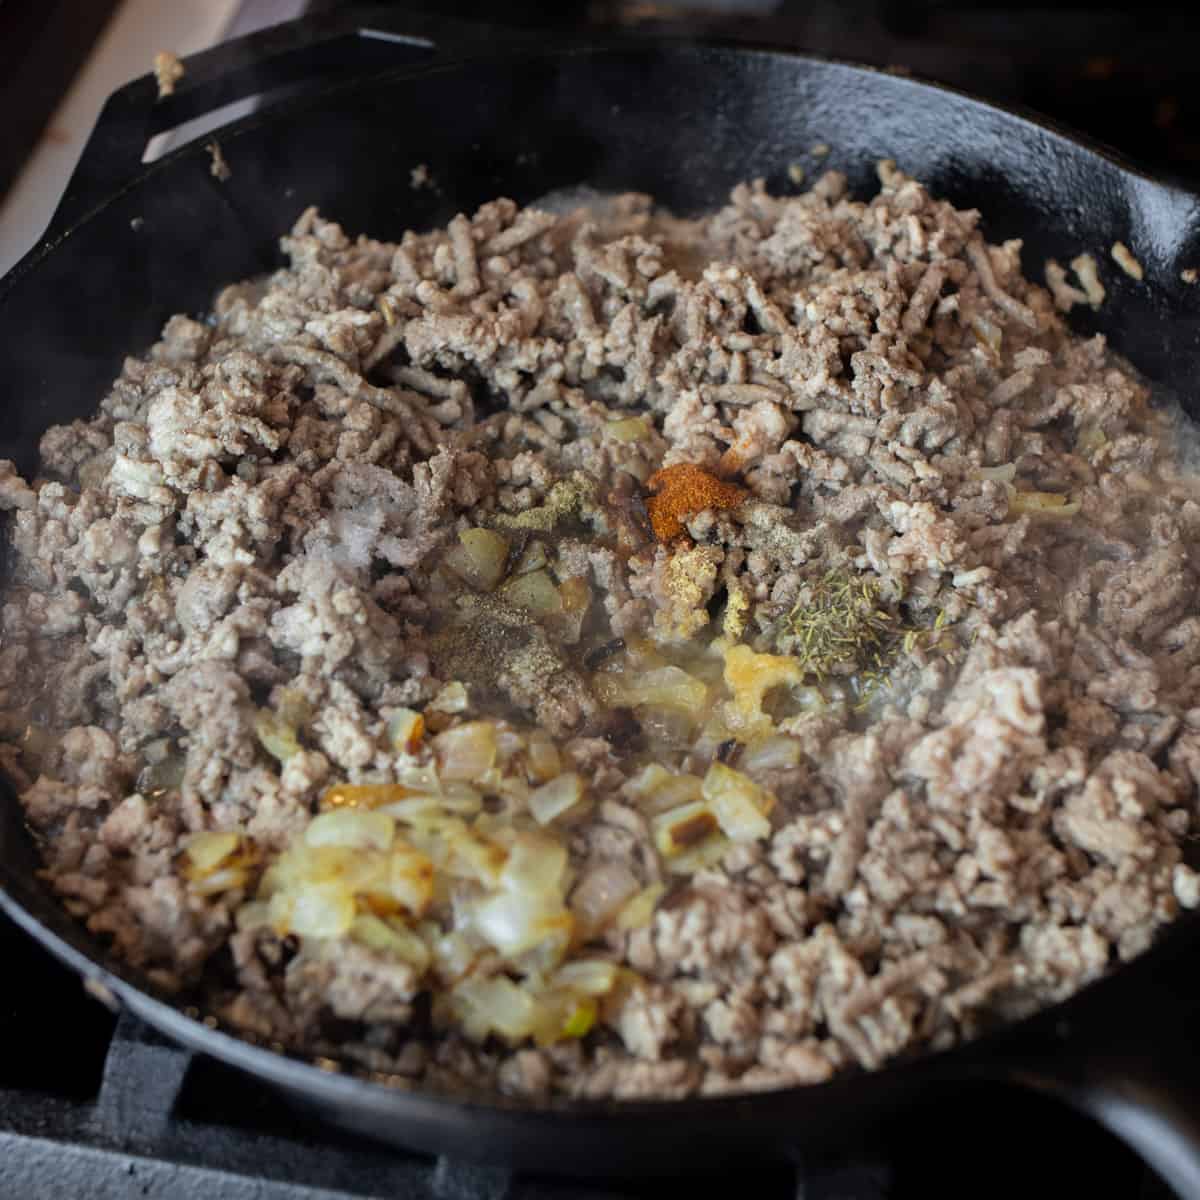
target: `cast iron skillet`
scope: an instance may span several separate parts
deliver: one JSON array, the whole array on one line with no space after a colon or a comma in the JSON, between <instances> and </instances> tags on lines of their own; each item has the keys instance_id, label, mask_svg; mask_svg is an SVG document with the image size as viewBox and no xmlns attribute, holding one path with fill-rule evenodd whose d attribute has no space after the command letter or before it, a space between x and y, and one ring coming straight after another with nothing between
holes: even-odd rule
<instances>
[{"instance_id":1,"label":"cast iron skillet","mask_svg":"<svg viewBox=\"0 0 1200 1200\"><path fill-rule=\"evenodd\" d=\"M1041 259L1091 250L1107 268L1110 243L1122 239L1146 267L1144 283L1105 268L1108 302L1073 321L1081 331L1101 330L1152 379L1186 394L1200 375L1200 291L1180 282L1180 268L1200 264L1200 201L1048 126L947 90L855 66L725 45L621 43L547 51L444 30L394 29L387 14L282 28L196 57L175 99L156 105L151 80L140 79L110 99L46 240L0 284L0 453L30 470L45 426L92 412L126 351L146 347L173 311L205 312L218 286L276 263L275 237L311 202L355 231L396 238L406 227L430 227L499 194L527 201L552 188L586 182L602 189L645 189L681 212L717 205L736 182L759 174L786 190L786 167L822 141L859 191L871 190L875 160L888 155L954 202L983 208L989 238L1025 237L1027 271L1039 279ZM471 1102L373 1084L258 1048L188 1017L69 919L37 879L34 850L11 796L0 803L0 906L36 938L118 1004L187 1045L257 1075L333 1123L403 1146L574 1173L676 1171L738 1156L814 1156L925 1097L997 1081L1051 1093L1091 1113L1129 1141L1184 1195L1200 1197L1200 1104L1190 991L1200 928L1190 917L1176 923L1153 951L1057 1008L959 1049L813 1088L734 1098L617 1105ZM251 92L288 88L303 76L310 87L222 130L219 139L233 176L219 183L199 142L145 168L138 161L147 136ZM410 171L423 162L436 186L413 190Z\"/></svg>"}]
</instances>

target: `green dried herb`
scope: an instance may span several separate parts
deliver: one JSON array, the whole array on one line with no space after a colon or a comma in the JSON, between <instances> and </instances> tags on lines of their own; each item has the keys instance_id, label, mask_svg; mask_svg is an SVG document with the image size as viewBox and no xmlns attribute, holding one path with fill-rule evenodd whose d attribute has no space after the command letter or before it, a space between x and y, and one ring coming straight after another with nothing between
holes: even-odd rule
<instances>
[{"instance_id":1,"label":"green dried herb","mask_svg":"<svg viewBox=\"0 0 1200 1200\"><path fill-rule=\"evenodd\" d=\"M894 662L900 654L910 657L918 651L948 650L943 634L948 618L943 609L930 626L911 626L881 603L881 582L875 577L834 570L809 586L784 620L778 639L781 648L795 657L805 672L821 683L839 667L850 667L839 673L855 675L860 707L865 706L880 687L889 685Z\"/></svg>"},{"instance_id":2,"label":"green dried herb","mask_svg":"<svg viewBox=\"0 0 1200 1200\"><path fill-rule=\"evenodd\" d=\"M799 600L785 620L785 639L791 643L788 648L806 672L821 682L838 666L845 663L857 663L866 666L881 662L884 650L896 637L899 626L898 619L879 603L880 584L876 578L831 571L807 588L807 598Z\"/></svg>"}]
</instances>

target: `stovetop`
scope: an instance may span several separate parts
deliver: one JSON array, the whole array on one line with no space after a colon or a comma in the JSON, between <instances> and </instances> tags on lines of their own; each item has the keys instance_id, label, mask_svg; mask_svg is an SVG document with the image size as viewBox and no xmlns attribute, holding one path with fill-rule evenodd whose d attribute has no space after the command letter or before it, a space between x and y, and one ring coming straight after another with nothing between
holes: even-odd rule
<instances>
[{"instance_id":1,"label":"stovetop","mask_svg":"<svg viewBox=\"0 0 1200 1200\"><path fill-rule=\"evenodd\" d=\"M5 986L0 989L0 1200L70 1197L129 1200L133 1197L328 1200L349 1196L453 1200L726 1199L732 1192L763 1200L925 1200L942 1195L1053 1200L1079 1195L1159 1200L1170 1195L1124 1146L1083 1118L1028 1095L982 1088L973 1104L922 1108L898 1118L878 1138L839 1162L804 1165L732 1163L728 1174L666 1179L575 1181L529 1176L386 1150L309 1124L266 1088L171 1045L127 1015L116 1016L86 993L78 980L0 917L0 958ZM592 0L551 5L515 1L504 7L467 0L438 10L531 26L624 25L741 36L906 69L1000 100L1027 104L1104 140L1157 169L1200 181L1200 91L1193 86L1200 8L1074 2L1036 10L1025 0L873 0L690 0L690 4ZM331 7L335 0L244 0L233 25L240 33L303 11ZM0 99L14 101L13 77L0 73ZM42 8L60 18L71 0L55 0ZM0 0L0 16L11 18L12 5Z\"/></svg>"}]
</instances>

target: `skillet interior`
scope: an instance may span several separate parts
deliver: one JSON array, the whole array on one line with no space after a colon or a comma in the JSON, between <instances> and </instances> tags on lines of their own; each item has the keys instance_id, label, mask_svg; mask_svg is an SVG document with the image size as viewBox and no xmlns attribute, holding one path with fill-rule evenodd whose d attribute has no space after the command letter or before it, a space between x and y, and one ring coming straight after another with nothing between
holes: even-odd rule
<instances>
[{"instance_id":1,"label":"skillet interior","mask_svg":"<svg viewBox=\"0 0 1200 1200\"><path fill-rule=\"evenodd\" d=\"M352 230L392 239L409 227L426 228L501 194L524 202L550 189L585 182L599 188L646 190L682 213L716 206L734 183L759 174L784 190L787 167L820 141L833 147L827 163L847 172L856 191L872 190L875 160L887 155L955 204L981 206L989 239L1024 236L1026 273L1038 280L1046 254L1068 259L1085 248L1102 260L1114 239L1126 242L1147 269L1142 285L1108 270L1109 302L1072 323L1082 332L1101 330L1153 380L1180 390L1200 373L1200 292L1179 280L1181 267L1200 264L1200 229L1194 197L1156 184L1042 126L952 93L886 74L794 56L708 46L628 46L490 59L376 77L271 111L220 135L233 175L225 184L213 179L204 147L187 148L153 166L44 252L30 256L0 287L0 393L5 404L0 453L29 471L44 427L92 412L127 351L146 347L172 312L204 313L219 285L275 266L277 237L310 202ZM462 1104L325 1073L206 1029L157 999L134 973L118 970L34 880L35 857L12 799L0 811L0 902L79 971L107 980L131 1008L177 1037L281 1085L337 1122L404 1144L463 1155L579 1170L677 1169L737 1150L812 1146L935 1080L960 1077L1022 1036L1035 1048L1062 1013L961 1051L798 1092L667 1105L530 1107ZM1151 968L1136 963L1062 1010L1082 1014L1101 995L1110 1007ZM409 171L424 162L436 187L413 190Z\"/></svg>"}]
</instances>

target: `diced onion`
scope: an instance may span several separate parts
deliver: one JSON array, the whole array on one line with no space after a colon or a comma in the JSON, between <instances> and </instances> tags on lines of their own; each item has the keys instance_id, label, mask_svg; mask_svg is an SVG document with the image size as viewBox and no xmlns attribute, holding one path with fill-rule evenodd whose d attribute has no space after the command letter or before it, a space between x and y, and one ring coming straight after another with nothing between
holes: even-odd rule
<instances>
[{"instance_id":1,"label":"diced onion","mask_svg":"<svg viewBox=\"0 0 1200 1200\"><path fill-rule=\"evenodd\" d=\"M446 730L436 736L433 742L439 765L440 776L444 780L474 781L491 769L497 757L497 740L494 725L488 721L471 721Z\"/></svg>"},{"instance_id":2,"label":"diced onion","mask_svg":"<svg viewBox=\"0 0 1200 1200\"><path fill-rule=\"evenodd\" d=\"M561 1025L561 1034L568 1038L582 1038L593 1028L598 1014L598 1007L595 1001L588 998L576 999L571 1005Z\"/></svg>"},{"instance_id":3,"label":"diced onion","mask_svg":"<svg viewBox=\"0 0 1200 1200\"><path fill-rule=\"evenodd\" d=\"M720 834L715 834L698 845L667 861L667 867L672 873L686 875L695 873L719 863L732 845L729 839Z\"/></svg>"},{"instance_id":4,"label":"diced onion","mask_svg":"<svg viewBox=\"0 0 1200 1200\"><path fill-rule=\"evenodd\" d=\"M645 439L649 436L650 426L646 418L641 416L608 421L602 428L604 436L622 443L634 443Z\"/></svg>"},{"instance_id":5,"label":"diced onion","mask_svg":"<svg viewBox=\"0 0 1200 1200\"><path fill-rule=\"evenodd\" d=\"M435 968L443 981L452 984L460 979L470 971L480 956L480 946L462 931L452 931L439 937L433 938L430 946Z\"/></svg>"},{"instance_id":6,"label":"diced onion","mask_svg":"<svg viewBox=\"0 0 1200 1200\"><path fill-rule=\"evenodd\" d=\"M422 939L414 932L401 925L370 914L359 914L354 919L349 930L349 936L354 940L378 952L398 957L421 971L426 970L432 959L431 952Z\"/></svg>"},{"instance_id":7,"label":"diced onion","mask_svg":"<svg viewBox=\"0 0 1200 1200\"><path fill-rule=\"evenodd\" d=\"M300 889L314 882L334 882L352 892L374 886L381 875L383 859L380 855L342 846L326 846L312 847L301 841L283 854L263 875L259 887L259 898L272 898L279 893Z\"/></svg>"},{"instance_id":8,"label":"diced onion","mask_svg":"<svg viewBox=\"0 0 1200 1200\"><path fill-rule=\"evenodd\" d=\"M744 774L721 763L713 762L703 781L703 795L724 833L734 841L751 841L760 840L770 836L771 826L767 816L775 805L775 797Z\"/></svg>"},{"instance_id":9,"label":"diced onion","mask_svg":"<svg viewBox=\"0 0 1200 1200\"><path fill-rule=\"evenodd\" d=\"M571 894L570 906L584 934L590 937L604 929L616 916L626 903L640 888L639 880L625 863L607 861L589 870L580 880Z\"/></svg>"},{"instance_id":10,"label":"diced onion","mask_svg":"<svg viewBox=\"0 0 1200 1200\"><path fill-rule=\"evenodd\" d=\"M493 773L494 780L498 782L502 776L501 767L506 767L515 755L525 747L526 737L511 726L503 722L494 722L497 744L497 765Z\"/></svg>"},{"instance_id":11,"label":"diced onion","mask_svg":"<svg viewBox=\"0 0 1200 1200\"><path fill-rule=\"evenodd\" d=\"M400 708L389 717L387 725L387 734L390 745L396 750L411 754L416 753L420 746L424 733L424 718L420 713L408 708Z\"/></svg>"},{"instance_id":12,"label":"diced onion","mask_svg":"<svg viewBox=\"0 0 1200 1200\"><path fill-rule=\"evenodd\" d=\"M569 913L565 914L561 920L561 926L553 928L535 947L511 959L512 967L528 977L541 979L558 967L566 956L571 945L574 934L574 922Z\"/></svg>"},{"instance_id":13,"label":"diced onion","mask_svg":"<svg viewBox=\"0 0 1200 1200\"><path fill-rule=\"evenodd\" d=\"M509 809L528 810L528 798L532 790L529 784L523 779L517 776L505 776L493 789L495 795L506 802Z\"/></svg>"},{"instance_id":14,"label":"diced onion","mask_svg":"<svg viewBox=\"0 0 1200 1200\"><path fill-rule=\"evenodd\" d=\"M529 797L529 810L539 824L546 825L575 807L582 800L584 792L583 782L577 773L567 772L560 775L533 791Z\"/></svg>"},{"instance_id":15,"label":"diced onion","mask_svg":"<svg viewBox=\"0 0 1200 1200\"><path fill-rule=\"evenodd\" d=\"M758 771L786 769L798 767L803 759L803 750L800 744L795 738L784 735L774 735L754 741L748 745L740 758L739 765L747 775Z\"/></svg>"},{"instance_id":16,"label":"diced onion","mask_svg":"<svg viewBox=\"0 0 1200 1200\"><path fill-rule=\"evenodd\" d=\"M306 828L304 837L307 844L314 847L328 845L387 850L395 838L395 819L387 813L352 807L330 809L314 817Z\"/></svg>"},{"instance_id":17,"label":"diced onion","mask_svg":"<svg viewBox=\"0 0 1200 1200\"><path fill-rule=\"evenodd\" d=\"M1009 495L1009 508L1011 513L1050 518L1064 518L1072 516L1080 511L1079 501L1069 502L1067 496L1057 493L1034 491L1022 491L1013 489Z\"/></svg>"},{"instance_id":18,"label":"diced onion","mask_svg":"<svg viewBox=\"0 0 1200 1200\"><path fill-rule=\"evenodd\" d=\"M604 702L612 706L661 706L679 709L695 717L705 708L708 690L704 683L675 665L649 669L639 674L602 673L595 678L596 692Z\"/></svg>"},{"instance_id":19,"label":"diced onion","mask_svg":"<svg viewBox=\"0 0 1200 1200\"><path fill-rule=\"evenodd\" d=\"M591 603L591 590L585 576L572 576L562 581L560 588L564 611L569 613L578 614L584 613Z\"/></svg>"},{"instance_id":20,"label":"diced onion","mask_svg":"<svg viewBox=\"0 0 1200 1200\"><path fill-rule=\"evenodd\" d=\"M237 832L204 832L193 835L184 843L183 852L187 860L185 874L191 879L196 880L215 870L238 850L242 838Z\"/></svg>"},{"instance_id":21,"label":"diced onion","mask_svg":"<svg viewBox=\"0 0 1200 1200\"><path fill-rule=\"evenodd\" d=\"M714 815L704 803L691 803L661 814L653 821L654 841L661 854L669 858L680 854L695 846L717 831L718 824Z\"/></svg>"},{"instance_id":22,"label":"diced onion","mask_svg":"<svg viewBox=\"0 0 1200 1200\"><path fill-rule=\"evenodd\" d=\"M299 936L322 939L340 937L348 931L355 917L355 903L352 895L339 883L313 883L301 890L279 894L271 899L270 912L272 923L281 934L293 933Z\"/></svg>"},{"instance_id":23,"label":"diced onion","mask_svg":"<svg viewBox=\"0 0 1200 1200\"><path fill-rule=\"evenodd\" d=\"M513 891L504 891L484 898L474 908L474 926L482 936L502 954L508 957L519 955L562 933L570 933L572 918L567 911L547 903L546 897Z\"/></svg>"},{"instance_id":24,"label":"diced onion","mask_svg":"<svg viewBox=\"0 0 1200 1200\"><path fill-rule=\"evenodd\" d=\"M567 850L562 844L542 835L525 833L517 835L500 876L500 887L533 895L557 894L562 884L567 866Z\"/></svg>"},{"instance_id":25,"label":"diced onion","mask_svg":"<svg viewBox=\"0 0 1200 1200\"><path fill-rule=\"evenodd\" d=\"M441 798L443 806L447 811L472 813L478 811L482 803L482 793L478 787L464 782L452 781L446 783ZM480 782L482 786L489 787L495 782L488 777L496 774L494 769L484 774Z\"/></svg>"},{"instance_id":26,"label":"diced onion","mask_svg":"<svg viewBox=\"0 0 1200 1200\"><path fill-rule=\"evenodd\" d=\"M473 789L454 790L453 794L416 796L380 807L377 811L387 814L398 820L409 822L420 822L424 819L438 814L451 813L468 815L480 812L483 806L482 794Z\"/></svg>"},{"instance_id":27,"label":"diced onion","mask_svg":"<svg viewBox=\"0 0 1200 1200\"><path fill-rule=\"evenodd\" d=\"M471 528L459 533L459 544L448 550L444 562L465 582L480 591L492 591L503 577L509 549L507 540L495 531L483 528Z\"/></svg>"},{"instance_id":28,"label":"diced onion","mask_svg":"<svg viewBox=\"0 0 1200 1200\"><path fill-rule=\"evenodd\" d=\"M1016 464L1011 462L996 466L976 468L973 473L976 478L987 481L993 481L1005 483L1012 483L1016 475Z\"/></svg>"},{"instance_id":29,"label":"diced onion","mask_svg":"<svg viewBox=\"0 0 1200 1200\"><path fill-rule=\"evenodd\" d=\"M650 763L643 767L625 783L623 790L624 794L635 801L640 801L653 794L668 781L675 778L674 773L657 763ZM697 799L699 795L699 787L697 787Z\"/></svg>"},{"instance_id":30,"label":"diced onion","mask_svg":"<svg viewBox=\"0 0 1200 1200\"><path fill-rule=\"evenodd\" d=\"M660 704L668 708L680 708L693 715L700 713L708 699L708 689L697 679L678 667L660 667L655 671L649 671L637 677L631 690L637 704Z\"/></svg>"},{"instance_id":31,"label":"diced onion","mask_svg":"<svg viewBox=\"0 0 1200 1200\"><path fill-rule=\"evenodd\" d=\"M527 545L521 555L513 571L513 575L521 575L545 567L548 561L544 545L541 541L532 540Z\"/></svg>"},{"instance_id":32,"label":"diced onion","mask_svg":"<svg viewBox=\"0 0 1200 1200\"><path fill-rule=\"evenodd\" d=\"M564 964L554 973L552 984L588 995L599 996L605 995L613 989L618 980L619 968L615 963L602 959L580 959Z\"/></svg>"},{"instance_id":33,"label":"diced onion","mask_svg":"<svg viewBox=\"0 0 1200 1200\"><path fill-rule=\"evenodd\" d=\"M192 883L191 890L195 895L206 896L215 895L238 888L244 887L248 879L248 873L244 868L236 866L222 868L205 875Z\"/></svg>"},{"instance_id":34,"label":"diced onion","mask_svg":"<svg viewBox=\"0 0 1200 1200\"><path fill-rule=\"evenodd\" d=\"M444 812L441 797L434 795L420 795L380 806L376 811L387 814L396 820L411 823L420 823L424 817L436 817Z\"/></svg>"},{"instance_id":35,"label":"diced onion","mask_svg":"<svg viewBox=\"0 0 1200 1200\"><path fill-rule=\"evenodd\" d=\"M652 884L645 888L630 899L617 915L616 926L619 930L628 932L646 926L652 918L657 904L666 891L665 884Z\"/></svg>"},{"instance_id":36,"label":"diced onion","mask_svg":"<svg viewBox=\"0 0 1200 1200\"><path fill-rule=\"evenodd\" d=\"M528 763L531 774L540 782L546 782L561 773L561 757L553 740L543 731L537 730L530 736L527 752Z\"/></svg>"},{"instance_id":37,"label":"diced onion","mask_svg":"<svg viewBox=\"0 0 1200 1200\"><path fill-rule=\"evenodd\" d=\"M387 708L387 760L372 777L395 782L337 784L324 791L319 812L259 876L254 845L238 833L207 834L190 841L180 862L198 894L213 895L257 883L257 893L235 913L239 928L272 927L278 934L325 941L342 937L414 972L414 983L433 992L433 1021L478 1040L493 1036L543 1046L590 1034L602 1010L611 1018L635 975L602 957L568 959L589 941L598 956L602 934L646 928L673 880L714 866L737 843L768 838L774 797L755 780L804 762L800 742L777 734L761 703L771 686L801 684L794 659L756 653L722 640L681 660L673 650L630 638L626 653L591 676L601 702L637 708L646 764L621 788L621 796L649 820L654 844L671 874L645 887L638 863L602 860L573 868L564 827L591 804L587 783L547 731L497 719L467 720L471 700L463 683L449 683L425 709ZM508 542L488 529L466 530L447 561L468 582L536 615L550 616L556 642L583 620L593 597L586 574L555 584L543 542L530 542L507 581ZM714 760L705 777L666 768L663 747L687 746L693 761ZM287 720L268 712L259 721L271 736L303 728L308 716L292 706ZM733 735L743 743L737 770L717 760L718 744ZM720 694L734 696L729 704L713 707Z\"/></svg>"},{"instance_id":38,"label":"diced onion","mask_svg":"<svg viewBox=\"0 0 1200 1200\"><path fill-rule=\"evenodd\" d=\"M488 979L468 978L456 986L451 993L452 1006L468 1036L480 1041L493 1033L510 1041L518 1041L532 1035L544 1018L543 1010L529 993L504 976L496 976Z\"/></svg>"},{"instance_id":39,"label":"diced onion","mask_svg":"<svg viewBox=\"0 0 1200 1200\"><path fill-rule=\"evenodd\" d=\"M501 848L464 828L447 839L447 857L444 868L447 872L460 878L473 879L490 888L499 886L500 876L506 861L506 855Z\"/></svg>"},{"instance_id":40,"label":"diced onion","mask_svg":"<svg viewBox=\"0 0 1200 1200\"><path fill-rule=\"evenodd\" d=\"M289 726L297 730L307 725L312 719L314 712L312 701L299 687L282 687L279 692L277 709L280 719Z\"/></svg>"},{"instance_id":41,"label":"diced onion","mask_svg":"<svg viewBox=\"0 0 1200 1200\"><path fill-rule=\"evenodd\" d=\"M402 785L392 784L338 784L326 789L321 798L320 807L324 810L346 808L358 808L371 809L393 804L412 795L412 789Z\"/></svg>"},{"instance_id":42,"label":"diced onion","mask_svg":"<svg viewBox=\"0 0 1200 1200\"><path fill-rule=\"evenodd\" d=\"M394 847L389 857L389 869L388 882L391 898L414 916L422 916L433 899L434 883L434 865L425 855L407 846Z\"/></svg>"},{"instance_id":43,"label":"diced onion","mask_svg":"<svg viewBox=\"0 0 1200 1200\"><path fill-rule=\"evenodd\" d=\"M431 710L452 715L464 712L469 706L469 694L465 685L460 681L455 680L444 685L426 707L427 712Z\"/></svg>"},{"instance_id":44,"label":"diced onion","mask_svg":"<svg viewBox=\"0 0 1200 1200\"><path fill-rule=\"evenodd\" d=\"M442 785L435 765L431 763L421 764L401 759L395 764L394 771L398 785L408 794L425 794L438 795L442 790Z\"/></svg>"},{"instance_id":45,"label":"diced onion","mask_svg":"<svg viewBox=\"0 0 1200 1200\"><path fill-rule=\"evenodd\" d=\"M512 578L501 590L501 594L509 603L527 610L537 616L552 616L561 613L564 607L562 595L546 570L535 570Z\"/></svg>"},{"instance_id":46,"label":"diced onion","mask_svg":"<svg viewBox=\"0 0 1200 1200\"><path fill-rule=\"evenodd\" d=\"M255 716L254 725L256 736L265 750L282 763L286 761L301 750L296 728L288 724L278 715L272 711L263 709L258 711Z\"/></svg>"},{"instance_id":47,"label":"diced onion","mask_svg":"<svg viewBox=\"0 0 1200 1200\"><path fill-rule=\"evenodd\" d=\"M671 772L657 764L650 764L626 784L625 791L638 805L642 810L653 815L702 799L702 781L697 776Z\"/></svg>"},{"instance_id":48,"label":"diced onion","mask_svg":"<svg viewBox=\"0 0 1200 1200\"><path fill-rule=\"evenodd\" d=\"M639 725L651 752L671 756L690 747L695 742L697 718L695 714L681 707L655 704L638 706L637 710Z\"/></svg>"}]
</instances>

